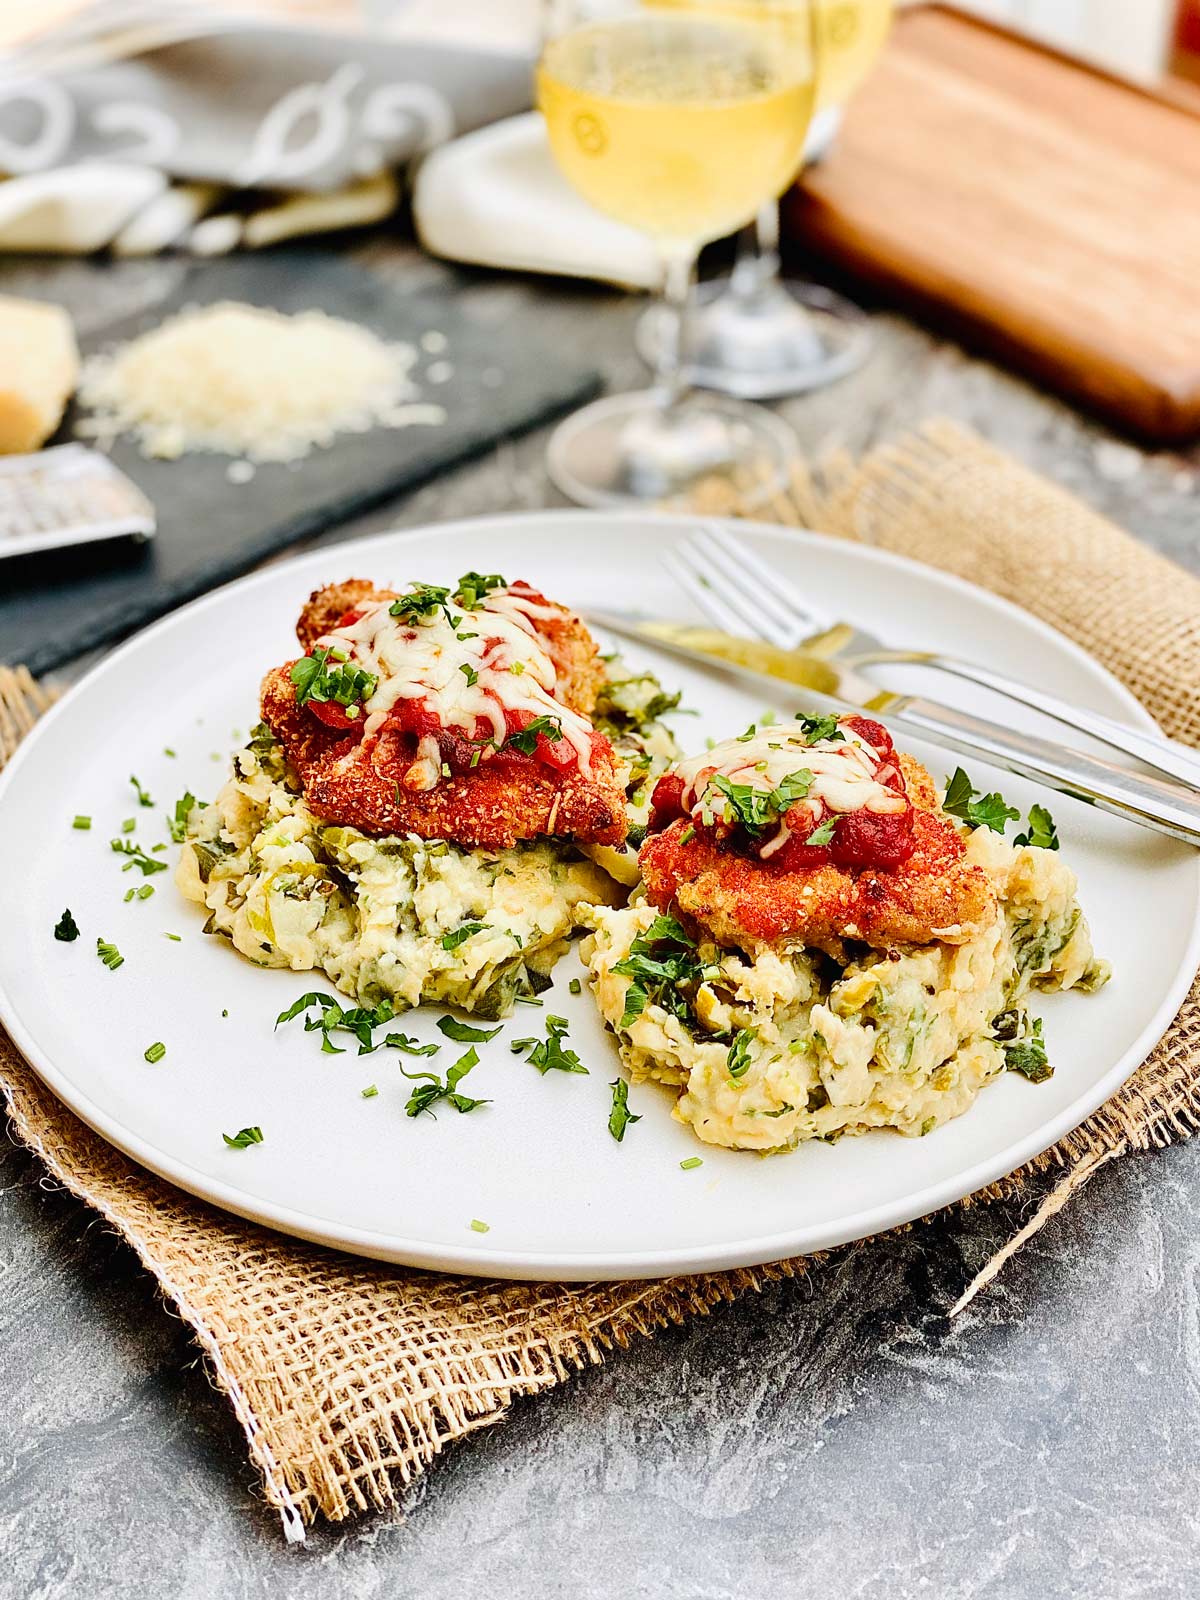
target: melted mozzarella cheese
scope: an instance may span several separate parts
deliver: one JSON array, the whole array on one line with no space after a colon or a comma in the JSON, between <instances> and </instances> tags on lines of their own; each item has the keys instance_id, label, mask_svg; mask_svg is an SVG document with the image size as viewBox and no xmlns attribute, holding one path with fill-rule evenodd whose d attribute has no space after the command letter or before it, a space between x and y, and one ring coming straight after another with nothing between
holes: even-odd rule
<instances>
[{"instance_id":1,"label":"melted mozzarella cheese","mask_svg":"<svg viewBox=\"0 0 1200 1600\"><path fill-rule=\"evenodd\" d=\"M904 795L880 781L880 774L893 769L863 737L852 732L842 741L821 740L808 744L803 725L795 722L762 727L748 739L731 739L677 765L674 770L684 779L683 808L698 820L707 806L719 812L726 800L712 784L716 776L769 793L788 777L805 769L813 775L806 796L792 808L801 814L806 807L814 824L828 812L843 814L863 809L881 814L905 811L908 802ZM782 822L778 832L759 852L765 858L784 844L789 832Z\"/></svg>"},{"instance_id":2,"label":"melted mozzarella cheese","mask_svg":"<svg viewBox=\"0 0 1200 1600\"><path fill-rule=\"evenodd\" d=\"M344 651L352 662L376 677L376 687L365 703L364 738L374 739L398 702L407 699L423 701L443 728L459 730L470 740L492 740L492 745L482 746L481 759L488 759L509 735L506 713L555 719L585 775L590 774L592 723L555 698L558 676L553 662L540 643L530 616L559 614L501 590L488 599L512 598L512 607L490 604L484 610L455 610L455 625L441 609L417 621L392 616L388 599L369 604L359 618L320 637L319 646Z\"/></svg>"}]
</instances>

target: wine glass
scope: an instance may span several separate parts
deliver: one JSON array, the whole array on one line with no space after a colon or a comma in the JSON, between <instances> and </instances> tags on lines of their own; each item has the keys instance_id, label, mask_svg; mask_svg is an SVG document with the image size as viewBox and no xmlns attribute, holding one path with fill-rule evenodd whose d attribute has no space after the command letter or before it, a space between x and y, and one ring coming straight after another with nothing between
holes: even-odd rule
<instances>
[{"instance_id":1,"label":"wine glass","mask_svg":"<svg viewBox=\"0 0 1200 1600\"><path fill-rule=\"evenodd\" d=\"M778 207L772 203L759 209L753 231L742 233L732 276L702 289L689 319L689 341L683 357L689 380L706 388L753 399L776 398L821 387L853 371L867 356L871 343L866 317L856 306L824 287L809 283L785 285L780 275ZM653 5L706 13L716 9L777 24L780 9L815 12L821 52L817 103L805 155L818 160L835 136L844 105L867 77L884 44L891 20L892 0L649 0ZM638 349L652 365L667 331L654 307L638 323Z\"/></svg>"},{"instance_id":2,"label":"wine glass","mask_svg":"<svg viewBox=\"0 0 1200 1600\"><path fill-rule=\"evenodd\" d=\"M777 27L715 10L703 13L607 1L597 16L596 0L562 0L551 8L536 90L555 160L570 183L595 207L651 235L661 255L665 312L651 389L599 400L570 417L553 433L548 452L548 470L560 490L579 503L601 506L637 505L682 499L700 481L718 474L739 483L781 484L797 445L789 428L770 412L742 401L687 390L680 358L682 328L700 246L745 225L765 201L779 199L799 163L815 98L816 28L799 26L796 17Z\"/></svg>"}]
</instances>

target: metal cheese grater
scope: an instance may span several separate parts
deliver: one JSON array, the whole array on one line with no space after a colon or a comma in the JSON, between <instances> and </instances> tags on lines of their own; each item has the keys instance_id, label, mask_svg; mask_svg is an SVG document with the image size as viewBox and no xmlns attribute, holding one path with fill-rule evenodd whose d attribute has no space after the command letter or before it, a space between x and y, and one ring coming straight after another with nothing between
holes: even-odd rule
<instances>
[{"instance_id":1,"label":"metal cheese grater","mask_svg":"<svg viewBox=\"0 0 1200 1600\"><path fill-rule=\"evenodd\" d=\"M0 558L117 537L149 538L155 533L155 510L143 492L100 452L72 442L28 455L0 457Z\"/></svg>"}]
</instances>

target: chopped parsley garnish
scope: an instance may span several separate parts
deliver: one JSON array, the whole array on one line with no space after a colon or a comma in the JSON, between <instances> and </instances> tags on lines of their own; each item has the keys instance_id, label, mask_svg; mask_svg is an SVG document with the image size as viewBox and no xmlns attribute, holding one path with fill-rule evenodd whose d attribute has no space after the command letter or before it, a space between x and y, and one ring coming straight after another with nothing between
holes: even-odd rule
<instances>
[{"instance_id":1,"label":"chopped parsley garnish","mask_svg":"<svg viewBox=\"0 0 1200 1600\"><path fill-rule=\"evenodd\" d=\"M98 957L109 970L115 970L122 964L124 959L115 945L98 937L96 947Z\"/></svg>"},{"instance_id":2,"label":"chopped parsley garnish","mask_svg":"<svg viewBox=\"0 0 1200 1600\"><path fill-rule=\"evenodd\" d=\"M54 938L61 942L72 942L79 937L80 931L71 912L68 907L63 913L54 929Z\"/></svg>"},{"instance_id":3,"label":"chopped parsley garnish","mask_svg":"<svg viewBox=\"0 0 1200 1600\"><path fill-rule=\"evenodd\" d=\"M456 1042L471 1043L485 1042L493 1038L502 1030L498 1027L493 1029L482 1029L462 1022L450 1016L443 1016L435 1025L448 1038Z\"/></svg>"},{"instance_id":4,"label":"chopped parsley garnish","mask_svg":"<svg viewBox=\"0 0 1200 1600\"><path fill-rule=\"evenodd\" d=\"M1045 807L1035 803L1030 809L1027 828L1027 832L1015 835L1014 844L1020 846L1031 846L1056 851L1060 848L1060 843L1053 817Z\"/></svg>"},{"instance_id":5,"label":"chopped parsley garnish","mask_svg":"<svg viewBox=\"0 0 1200 1600\"><path fill-rule=\"evenodd\" d=\"M110 841L113 852L123 854L130 858L122 867L122 871L128 871L137 866L145 877L167 870L168 862L161 860L157 860L140 846L129 840L114 838Z\"/></svg>"},{"instance_id":6,"label":"chopped parsley garnish","mask_svg":"<svg viewBox=\"0 0 1200 1600\"><path fill-rule=\"evenodd\" d=\"M361 1090L361 1098L368 1099L378 1096L379 1092L378 1088L374 1083Z\"/></svg>"},{"instance_id":7,"label":"chopped parsley garnish","mask_svg":"<svg viewBox=\"0 0 1200 1600\"><path fill-rule=\"evenodd\" d=\"M177 843L182 843L186 835L187 820L191 810L200 803L188 789L175 803L173 815L167 818L171 839Z\"/></svg>"},{"instance_id":8,"label":"chopped parsley garnish","mask_svg":"<svg viewBox=\"0 0 1200 1600\"><path fill-rule=\"evenodd\" d=\"M746 784L735 783L723 774L713 774L709 789L715 788L725 797L724 820L729 823L737 822L751 838L759 837L772 823L777 821L799 800L806 796L814 780L814 774L805 767L785 776L776 787L769 790Z\"/></svg>"},{"instance_id":9,"label":"chopped parsley garnish","mask_svg":"<svg viewBox=\"0 0 1200 1600\"><path fill-rule=\"evenodd\" d=\"M998 792L982 795L973 785L964 770L959 766L947 780L943 809L948 814L964 822L973 829L983 825L1002 836L1009 820L1019 820L1020 811L1009 806Z\"/></svg>"},{"instance_id":10,"label":"chopped parsley garnish","mask_svg":"<svg viewBox=\"0 0 1200 1600\"><path fill-rule=\"evenodd\" d=\"M431 1106L445 1099L460 1113L465 1113L490 1102L485 1099L476 1099L459 1092L458 1084L478 1063L478 1054L472 1046L447 1070L444 1083L435 1073L410 1073L401 1068L402 1075L418 1085L411 1093L405 1107L406 1115L414 1118L425 1111L434 1116Z\"/></svg>"},{"instance_id":11,"label":"chopped parsley garnish","mask_svg":"<svg viewBox=\"0 0 1200 1600\"><path fill-rule=\"evenodd\" d=\"M485 597L494 590L508 587L506 579L498 574L482 574L470 570L460 578L453 596L456 603L468 610L474 610Z\"/></svg>"},{"instance_id":12,"label":"chopped parsley garnish","mask_svg":"<svg viewBox=\"0 0 1200 1600\"><path fill-rule=\"evenodd\" d=\"M469 686L475 686L478 682L479 675L477 671L467 663L460 663L459 670L465 677Z\"/></svg>"},{"instance_id":13,"label":"chopped parsley garnish","mask_svg":"<svg viewBox=\"0 0 1200 1600\"><path fill-rule=\"evenodd\" d=\"M1032 1083L1041 1083L1053 1076L1053 1068L1049 1062L1043 1038L1043 1026L1041 1018L1033 1019L1031 1033L1024 1038L1006 1046L1004 1052L1006 1070L1020 1073Z\"/></svg>"},{"instance_id":14,"label":"chopped parsley garnish","mask_svg":"<svg viewBox=\"0 0 1200 1600\"><path fill-rule=\"evenodd\" d=\"M684 1171L694 1170L703 1165L703 1159L697 1156L693 1156L680 1161L680 1169Z\"/></svg>"},{"instance_id":15,"label":"chopped parsley garnish","mask_svg":"<svg viewBox=\"0 0 1200 1600\"><path fill-rule=\"evenodd\" d=\"M155 1064L162 1060L166 1053L166 1049L165 1044L160 1041L154 1043L145 1050L144 1055L144 1059L151 1064Z\"/></svg>"},{"instance_id":16,"label":"chopped parsley garnish","mask_svg":"<svg viewBox=\"0 0 1200 1600\"><path fill-rule=\"evenodd\" d=\"M417 623L439 610L443 611L450 621L454 621L449 606L450 592L449 587L419 583L414 583L410 590L393 601L389 608L389 615L411 623Z\"/></svg>"},{"instance_id":17,"label":"chopped parsley garnish","mask_svg":"<svg viewBox=\"0 0 1200 1600\"><path fill-rule=\"evenodd\" d=\"M629 1028L649 1004L656 1004L682 1020L688 1016L687 1000L679 991L682 984L700 982L705 971L695 954L695 943L677 919L668 914L660 914L632 943L629 954L612 967L614 974L632 979L626 991L624 1012L618 1024L619 1028Z\"/></svg>"},{"instance_id":18,"label":"chopped parsley garnish","mask_svg":"<svg viewBox=\"0 0 1200 1600\"><path fill-rule=\"evenodd\" d=\"M737 1032L727 1054L726 1064L730 1078L736 1081L745 1075L751 1064L750 1048L757 1038L757 1029L744 1028Z\"/></svg>"},{"instance_id":19,"label":"chopped parsley garnish","mask_svg":"<svg viewBox=\"0 0 1200 1600\"><path fill-rule=\"evenodd\" d=\"M83 831L91 830L92 820L90 816L84 815L76 815L73 820L72 825L73 829Z\"/></svg>"},{"instance_id":20,"label":"chopped parsley garnish","mask_svg":"<svg viewBox=\"0 0 1200 1600\"><path fill-rule=\"evenodd\" d=\"M819 847L828 845L832 838L838 819L838 814L831 814L810 833L804 842L808 846Z\"/></svg>"},{"instance_id":21,"label":"chopped parsley garnish","mask_svg":"<svg viewBox=\"0 0 1200 1600\"><path fill-rule=\"evenodd\" d=\"M806 744L812 746L821 741L836 742L845 740L845 735L839 727L839 719L837 715L816 716L800 714L794 719L802 728Z\"/></svg>"},{"instance_id":22,"label":"chopped parsley garnish","mask_svg":"<svg viewBox=\"0 0 1200 1600\"><path fill-rule=\"evenodd\" d=\"M624 1079L618 1078L609 1085L612 1090L612 1106L608 1121L608 1130L617 1143L623 1140L627 1127L641 1119L641 1115L632 1113L628 1107L628 1084Z\"/></svg>"},{"instance_id":23,"label":"chopped parsley garnish","mask_svg":"<svg viewBox=\"0 0 1200 1600\"><path fill-rule=\"evenodd\" d=\"M535 754L538 736L544 737L551 743L557 743L563 739L561 719L556 717L539 716L534 718L522 728L509 734L504 742L504 746L513 748L527 755Z\"/></svg>"},{"instance_id":24,"label":"chopped parsley garnish","mask_svg":"<svg viewBox=\"0 0 1200 1600\"><path fill-rule=\"evenodd\" d=\"M404 1053L415 1056L430 1056L440 1051L440 1045L436 1042L421 1043L414 1037L399 1033L388 1033L383 1042L385 1046L396 1049Z\"/></svg>"},{"instance_id":25,"label":"chopped parsley garnish","mask_svg":"<svg viewBox=\"0 0 1200 1600\"><path fill-rule=\"evenodd\" d=\"M386 998L373 1008L355 1007L343 1008L335 997L323 991L312 991L304 994L276 1018L275 1028L314 1008L319 1012L315 1017L305 1017L305 1032L320 1031L322 1035L322 1053L344 1053L343 1049L332 1042L331 1034L337 1031L349 1031L359 1042L359 1055L372 1052L381 1046L374 1038L374 1030L393 1019L395 1014L394 1006ZM397 1047L406 1048L415 1043L402 1034L387 1036L383 1042L388 1045L403 1040ZM413 1048L413 1053L433 1053L439 1046Z\"/></svg>"},{"instance_id":26,"label":"chopped parsley garnish","mask_svg":"<svg viewBox=\"0 0 1200 1600\"><path fill-rule=\"evenodd\" d=\"M472 1219L469 1225L471 1230L480 1234L485 1234L490 1231L490 1225L479 1219Z\"/></svg>"},{"instance_id":27,"label":"chopped parsley garnish","mask_svg":"<svg viewBox=\"0 0 1200 1600\"><path fill-rule=\"evenodd\" d=\"M358 706L373 694L378 682L376 676L347 662L338 663L331 650L318 646L310 655L303 656L292 665L290 678L296 689L296 704L301 707L310 701L334 703L347 709ZM332 669L329 664L332 659L335 663Z\"/></svg>"},{"instance_id":28,"label":"chopped parsley garnish","mask_svg":"<svg viewBox=\"0 0 1200 1600\"><path fill-rule=\"evenodd\" d=\"M242 1129L235 1135L222 1134L225 1145L230 1148L240 1150L265 1142L260 1126L250 1126Z\"/></svg>"},{"instance_id":29,"label":"chopped parsley garnish","mask_svg":"<svg viewBox=\"0 0 1200 1600\"><path fill-rule=\"evenodd\" d=\"M544 1076L550 1070L559 1070L569 1073L587 1075L588 1070L574 1051L563 1046L568 1027L567 1019L547 1013L546 1019L546 1038L541 1041L531 1037L514 1041L511 1048L514 1054L526 1052L526 1060Z\"/></svg>"},{"instance_id":30,"label":"chopped parsley garnish","mask_svg":"<svg viewBox=\"0 0 1200 1600\"><path fill-rule=\"evenodd\" d=\"M151 808L154 804L153 798L134 775L130 775L129 781L135 789L140 807Z\"/></svg>"},{"instance_id":31,"label":"chopped parsley garnish","mask_svg":"<svg viewBox=\"0 0 1200 1600\"><path fill-rule=\"evenodd\" d=\"M464 923L451 932L444 935L440 942L442 949L448 952L455 950L475 934L487 929L489 925L476 921Z\"/></svg>"}]
</instances>

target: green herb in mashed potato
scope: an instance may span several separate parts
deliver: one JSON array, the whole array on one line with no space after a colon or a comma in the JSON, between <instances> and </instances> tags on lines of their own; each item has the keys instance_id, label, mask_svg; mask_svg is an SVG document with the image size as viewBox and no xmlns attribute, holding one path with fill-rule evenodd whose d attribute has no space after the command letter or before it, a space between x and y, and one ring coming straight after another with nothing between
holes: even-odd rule
<instances>
[{"instance_id":1,"label":"green herb in mashed potato","mask_svg":"<svg viewBox=\"0 0 1200 1600\"><path fill-rule=\"evenodd\" d=\"M167 820L171 838L174 843L182 843L186 835L188 818L194 807L202 804L188 789L175 803L173 813Z\"/></svg>"},{"instance_id":2,"label":"green herb in mashed potato","mask_svg":"<svg viewBox=\"0 0 1200 1600\"><path fill-rule=\"evenodd\" d=\"M688 1014L687 999L680 991L680 985L697 983L703 978L703 968L694 954L695 943L677 919L668 914L660 914L632 944L628 955L613 967L613 973L631 978L625 997L625 1011L620 1026L626 1027L652 1003L681 1018Z\"/></svg>"},{"instance_id":3,"label":"green herb in mashed potato","mask_svg":"<svg viewBox=\"0 0 1200 1600\"><path fill-rule=\"evenodd\" d=\"M406 1115L413 1118L424 1112L434 1115L432 1106L444 1099L460 1113L465 1113L490 1102L485 1099L477 1099L460 1092L457 1085L478 1063L477 1051L472 1047L447 1070L444 1083L436 1073L410 1073L401 1068L402 1075L419 1085L411 1092L405 1107Z\"/></svg>"},{"instance_id":4,"label":"green herb in mashed potato","mask_svg":"<svg viewBox=\"0 0 1200 1600\"><path fill-rule=\"evenodd\" d=\"M628 1108L628 1083L623 1079L619 1078L610 1084L612 1092L612 1106L608 1122L608 1130L617 1143L623 1140L627 1127L641 1119L641 1114L632 1113Z\"/></svg>"},{"instance_id":5,"label":"green herb in mashed potato","mask_svg":"<svg viewBox=\"0 0 1200 1600\"><path fill-rule=\"evenodd\" d=\"M735 1081L743 1077L749 1069L751 1062L750 1048L757 1038L757 1031L751 1027L739 1030L730 1046L726 1060L729 1077Z\"/></svg>"},{"instance_id":6,"label":"green herb in mashed potato","mask_svg":"<svg viewBox=\"0 0 1200 1600\"><path fill-rule=\"evenodd\" d=\"M964 822L972 828L985 827L1002 836L1009 820L1019 820L1020 811L1007 805L1000 793L981 795L962 768L958 767L947 779L943 808L946 813Z\"/></svg>"},{"instance_id":7,"label":"green herb in mashed potato","mask_svg":"<svg viewBox=\"0 0 1200 1600\"><path fill-rule=\"evenodd\" d=\"M1033 1083L1041 1083L1053 1076L1054 1069L1049 1062L1043 1038L1043 1020L1035 1017L1030 1031L1026 1037L1006 1046L1004 1052L1006 1070L1019 1073Z\"/></svg>"},{"instance_id":8,"label":"green herb in mashed potato","mask_svg":"<svg viewBox=\"0 0 1200 1600\"><path fill-rule=\"evenodd\" d=\"M552 1069L574 1074L588 1075L588 1069L573 1050L564 1047L563 1042L567 1034L568 1024L567 1019L547 1013L546 1020L546 1038L540 1041L533 1037L524 1038L513 1042L511 1048L514 1054L528 1052L525 1058L530 1064L534 1065L542 1076Z\"/></svg>"},{"instance_id":9,"label":"green herb in mashed potato","mask_svg":"<svg viewBox=\"0 0 1200 1600\"><path fill-rule=\"evenodd\" d=\"M488 930L488 924L481 922L465 922L458 928L443 936L440 942L442 949L448 952L452 952L474 935Z\"/></svg>"},{"instance_id":10,"label":"green herb in mashed potato","mask_svg":"<svg viewBox=\"0 0 1200 1600\"><path fill-rule=\"evenodd\" d=\"M1027 832L1015 835L1013 842L1019 846L1029 846L1056 851L1061 847L1053 817L1046 808L1038 804L1033 804L1030 809L1027 828Z\"/></svg>"}]
</instances>

